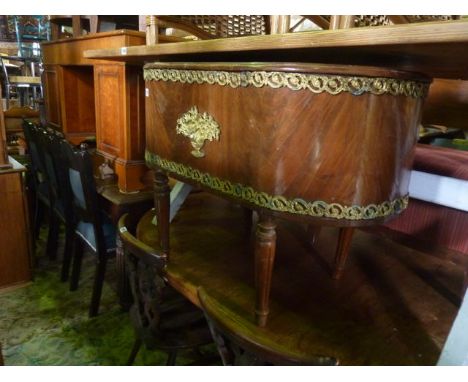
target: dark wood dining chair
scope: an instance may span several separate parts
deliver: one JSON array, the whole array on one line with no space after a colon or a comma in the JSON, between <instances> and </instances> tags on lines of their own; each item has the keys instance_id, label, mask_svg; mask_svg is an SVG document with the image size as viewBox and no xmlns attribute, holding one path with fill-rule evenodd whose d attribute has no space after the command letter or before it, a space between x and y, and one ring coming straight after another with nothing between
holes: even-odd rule
<instances>
[{"instance_id":1,"label":"dark wood dining chair","mask_svg":"<svg viewBox=\"0 0 468 382\"><path fill-rule=\"evenodd\" d=\"M55 220L52 212L51 193L48 175L45 166L43 153L44 151L37 126L32 121L24 120L22 127L27 145L30 162L28 169L28 184L33 194L33 210L34 244L39 236L40 228L44 220L44 214L46 210L49 215L49 230L46 251L50 258L54 259L56 254L53 249L53 244L55 233L59 231L54 225Z\"/></svg>"},{"instance_id":2,"label":"dark wood dining chair","mask_svg":"<svg viewBox=\"0 0 468 382\"><path fill-rule=\"evenodd\" d=\"M138 218L125 213L119 220L118 229L124 247L133 301L130 311L130 317L135 330L135 342L128 360L129 365L133 364L135 358L142 344L149 350L158 349L168 353L167 365L175 365L178 350L196 348L213 342L211 335L202 311L169 285L165 278L165 272L167 257L164 252L153 249L136 238L135 235Z\"/></svg>"},{"instance_id":3,"label":"dark wood dining chair","mask_svg":"<svg viewBox=\"0 0 468 382\"><path fill-rule=\"evenodd\" d=\"M265 366L272 365L295 366L331 366L338 365L338 361L332 357L302 353L298 350L286 348L264 334L262 329L249 320L234 315L226 310L221 303L210 297L203 288L198 288L198 294L199 300L204 312L220 355L225 366Z\"/></svg>"},{"instance_id":4,"label":"dark wood dining chair","mask_svg":"<svg viewBox=\"0 0 468 382\"><path fill-rule=\"evenodd\" d=\"M83 253L85 245L96 257L96 266L92 296L88 315L92 317L98 314L103 285L108 259L115 255L116 245L116 229L110 219L100 207L93 172L92 160L85 144L77 149L67 142L61 145L63 156L66 160L68 178L70 186L72 207L75 219L73 260L70 286L70 290L75 291L78 287Z\"/></svg>"},{"instance_id":5,"label":"dark wood dining chair","mask_svg":"<svg viewBox=\"0 0 468 382\"><path fill-rule=\"evenodd\" d=\"M68 279L72 253L75 223L74 221L73 208L70 184L68 178L66 163L66 158L64 158L62 146L69 144L60 132L50 129L40 127L36 129L39 133L39 140L41 144L45 170L49 181L50 197L51 203L53 207L51 217L51 228L52 233L51 238L50 250L56 251L58 239L60 222L65 225L65 242L62 260L61 281L67 281Z\"/></svg>"}]
</instances>

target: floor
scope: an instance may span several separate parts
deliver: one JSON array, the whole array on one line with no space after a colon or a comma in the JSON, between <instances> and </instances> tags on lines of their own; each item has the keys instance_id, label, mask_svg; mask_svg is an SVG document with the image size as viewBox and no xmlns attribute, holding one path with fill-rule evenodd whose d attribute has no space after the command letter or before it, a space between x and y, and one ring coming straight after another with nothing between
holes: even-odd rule
<instances>
[{"instance_id":1,"label":"floor","mask_svg":"<svg viewBox=\"0 0 468 382\"><path fill-rule=\"evenodd\" d=\"M38 267L33 282L26 286L0 292L0 338L5 364L21 366L28 365L125 365L133 342L133 331L127 313L120 311L115 290L115 262L110 262L106 277L99 316L93 319L88 318L88 307L91 294L94 265L92 254L85 254L79 289L73 293L68 290L68 283L62 283L59 279L60 261L50 262L47 258L40 257ZM167 353L147 350L142 348L135 361L134 365L165 365ZM192 362L195 356L191 352L179 355L177 364L184 364ZM38 254L43 253L45 232L41 232L41 237L37 250Z\"/></svg>"}]
</instances>

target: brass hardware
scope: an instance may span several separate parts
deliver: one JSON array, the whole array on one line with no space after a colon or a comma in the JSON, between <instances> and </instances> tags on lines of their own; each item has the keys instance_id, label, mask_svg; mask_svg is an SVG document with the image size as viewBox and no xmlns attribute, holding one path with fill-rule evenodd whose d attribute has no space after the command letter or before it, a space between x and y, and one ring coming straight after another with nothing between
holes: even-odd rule
<instances>
[{"instance_id":1,"label":"brass hardware","mask_svg":"<svg viewBox=\"0 0 468 382\"><path fill-rule=\"evenodd\" d=\"M417 98L423 98L427 95L429 84L421 81L396 79L380 77L369 77L330 75L310 74L280 72L254 71L233 72L223 71L190 70L174 69L164 69L144 68L144 77L145 81L155 81L176 82L192 84L215 84L234 88L254 86L258 88L266 86L273 88L288 88L295 91L300 90L308 90L317 94L325 92L334 95L344 92L359 95L366 93L377 95L389 94L394 96L401 95Z\"/></svg>"},{"instance_id":2,"label":"brass hardware","mask_svg":"<svg viewBox=\"0 0 468 382\"><path fill-rule=\"evenodd\" d=\"M351 205L353 206L347 206L336 203L328 203L324 201L307 201L299 198L293 199L288 199L280 195L273 196L263 192L257 191L251 187L238 183L234 183L211 175L185 165L164 159L146 150L145 156L146 162L150 167L156 167L178 175L187 179L191 180L225 195L241 199L256 206L276 211L308 216L350 220L368 220L385 217L399 213L407 208L409 197L408 195L389 201L385 201L379 204L372 204L365 206Z\"/></svg>"},{"instance_id":3,"label":"brass hardware","mask_svg":"<svg viewBox=\"0 0 468 382\"><path fill-rule=\"evenodd\" d=\"M220 129L218 124L211 115L205 112L201 114L195 105L190 110L183 114L177 121L176 132L189 138L194 149L191 153L194 157L201 158L205 156L205 154L202 149L206 140L212 141L214 139L219 140Z\"/></svg>"}]
</instances>

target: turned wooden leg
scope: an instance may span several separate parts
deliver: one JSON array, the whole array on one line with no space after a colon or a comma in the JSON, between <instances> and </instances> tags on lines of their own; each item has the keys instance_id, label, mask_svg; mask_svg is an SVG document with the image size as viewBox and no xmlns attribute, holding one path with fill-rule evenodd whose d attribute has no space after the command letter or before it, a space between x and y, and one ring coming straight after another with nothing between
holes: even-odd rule
<instances>
[{"instance_id":1,"label":"turned wooden leg","mask_svg":"<svg viewBox=\"0 0 468 382\"><path fill-rule=\"evenodd\" d=\"M170 188L168 184L168 177L161 171L156 171L155 174L154 188L155 194L155 207L157 219L157 226L159 234L160 247L168 256L169 252L169 227L170 205Z\"/></svg>"},{"instance_id":2,"label":"turned wooden leg","mask_svg":"<svg viewBox=\"0 0 468 382\"><path fill-rule=\"evenodd\" d=\"M338 242L335 257L335 265L333 273L333 279L339 280L341 277L344 270L349 251L350 246L354 231L354 227L341 227L339 233Z\"/></svg>"},{"instance_id":3,"label":"turned wooden leg","mask_svg":"<svg viewBox=\"0 0 468 382\"><path fill-rule=\"evenodd\" d=\"M269 299L271 280L275 254L276 240L275 222L271 216L267 215L261 214L257 223L255 247L255 276L256 298L256 304L255 311L257 324L263 328L266 324L269 311Z\"/></svg>"},{"instance_id":4,"label":"turned wooden leg","mask_svg":"<svg viewBox=\"0 0 468 382\"><path fill-rule=\"evenodd\" d=\"M307 236L310 246L314 246L317 242L321 231L322 226L313 225L309 224L307 227Z\"/></svg>"}]
</instances>

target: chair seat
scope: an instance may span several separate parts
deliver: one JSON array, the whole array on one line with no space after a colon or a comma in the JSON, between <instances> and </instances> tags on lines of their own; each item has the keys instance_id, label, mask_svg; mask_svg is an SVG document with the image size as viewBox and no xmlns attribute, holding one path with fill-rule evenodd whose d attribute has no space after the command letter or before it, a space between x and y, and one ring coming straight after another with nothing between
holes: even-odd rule
<instances>
[{"instance_id":1,"label":"chair seat","mask_svg":"<svg viewBox=\"0 0 468 382\"><path fill-rule=\"evenodd\" d=\"M116 247L116 236L117 232L115 226L107 216L103 212L101 215L104 240L105 248L107 253L115 251ZM80 221L77 224L75 232L96 252L97 250L96 239L94 231L93 224L88 222Z\"/></svg>"}]
</instances>

